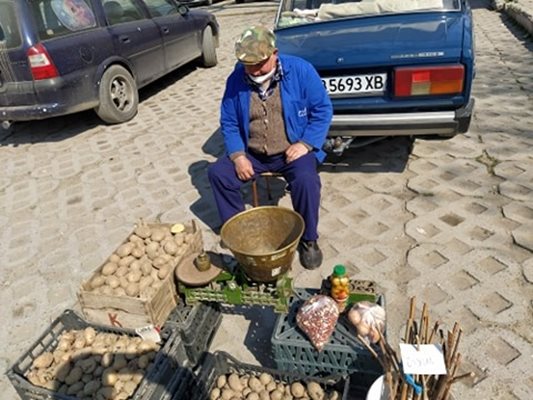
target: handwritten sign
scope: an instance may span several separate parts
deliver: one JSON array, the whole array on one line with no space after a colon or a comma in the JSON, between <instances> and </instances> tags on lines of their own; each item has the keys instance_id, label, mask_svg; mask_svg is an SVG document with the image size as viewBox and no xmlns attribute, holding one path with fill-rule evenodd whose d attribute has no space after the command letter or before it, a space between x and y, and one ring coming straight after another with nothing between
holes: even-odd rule
<instances>
[{"instance_id":1,"label":"handwritten sign","mask_svg":"<svg viewBox=\"0 0 533 400\"><path fill-rule=\"evenodd\" d=\"M446 375L447 373L442 349L440 345L432 344L426 344L418 346L410 344L400 344L400 351L404 373L408 374L423 375Z\"/></svg>"},{"instance_id":2,"label":"handwritten sign","mask_svg":"<svg viewBox=\"0 0 533 400\"><path fill-rule=\"evenodd\" d=\"M161 342L161 338L159 333L159 329L155 327L152 325L147 325L149 326L139 327L141 328L136 328L135 331L143 340L151 340L157 343Z\"/></svg>"}]
</instances>

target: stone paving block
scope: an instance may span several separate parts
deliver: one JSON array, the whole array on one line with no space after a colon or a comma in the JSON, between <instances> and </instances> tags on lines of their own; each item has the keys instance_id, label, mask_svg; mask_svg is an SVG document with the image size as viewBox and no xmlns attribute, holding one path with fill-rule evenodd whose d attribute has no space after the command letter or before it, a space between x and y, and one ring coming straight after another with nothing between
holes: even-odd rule
<instances>
[{"instance_id":1,"label":"stone paving block","mask_svg":"<svg viewBox=\"0 0 533 400\"><path fill-rule=\"evenodd\" d=\"M463 242L470 245L493 246L497 247L503 245L511 240L508 233L508 227L515 228L517 224L502 217L500 208L491 203L491 199L500 202L498 198L473 198L463 197L454 202L442 201L443 206L427 213L420 213L416 206L420 203L414 202L414 208L409 201L406 208L415 214L415 217L406 223L406 233L414 239L420 242L442 243L447 242L453 238L457 238ZM438 201L441 196L432 198Z\"/></svg>"},{"instance_id":2,"label":"stone paving block","mask_svg":"<svg viewBox=\"0 0 533 400\"><path fill-rule=\"evenodd\" d=\"M484 385L489 385L495 392L496 398L512 398L507 396L513 391L517 389L516 393L521 393L531 395L531 382L533 371L531 367L531 344L527 342L522 338L514 334L507 331L502 327L492 327L488 328L482 328L471 334L462 338L461 347L463 349L475 348L477 350L470 353L469 358L477 365L483 369L487 369L490 374L498 374L501 380L508 382L509 386L506 385L499 388L495 381L488 379L484 381ZM531 397L520 397L518 398L525 399Z\"/></svg>"},{"instance_id":3,"label":"stone paving block","mask_svg":"<svg viewBox=\"0 0 533 400\"><path fill-rule=\"evenodd\" d=\"M457 193L468 196L483 196L489 193L493 193L496 185L502 180L492 176L488 176L486 167L482 164L470 159L440 159L433 159L415 160L409 164L409 169L418 175L410 179L408 183L409 188L419 193L434 193L445 190L451 190ZM426 171L427 167L431 171ZM422 175L419 173L425 171Z\"/></svg>"}]
</instances>

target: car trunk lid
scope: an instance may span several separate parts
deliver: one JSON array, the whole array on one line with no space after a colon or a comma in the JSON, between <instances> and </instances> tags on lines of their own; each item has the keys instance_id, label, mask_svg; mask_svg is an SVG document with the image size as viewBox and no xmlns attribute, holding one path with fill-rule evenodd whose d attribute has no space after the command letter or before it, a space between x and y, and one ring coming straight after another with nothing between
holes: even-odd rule
<instances>
[{"instance_id":1,"label":"car trunk lid","mask_svg":"<svg viewBox=\"0 0 533 400\"><path fill-rule=\"evenodd\" d=\"M421 60L431 63L460 62L462 43L462 24L461 13L450 12L448 13L424 13L378 16L363 18L354 18L302 25L276 30L277 45L281 52L302 57L312 63L319 72L326 71L358 68L363 69L371 67L389 67L393 65L410 65L415 59L418 64Z\"/></svg>"}]
</instances>

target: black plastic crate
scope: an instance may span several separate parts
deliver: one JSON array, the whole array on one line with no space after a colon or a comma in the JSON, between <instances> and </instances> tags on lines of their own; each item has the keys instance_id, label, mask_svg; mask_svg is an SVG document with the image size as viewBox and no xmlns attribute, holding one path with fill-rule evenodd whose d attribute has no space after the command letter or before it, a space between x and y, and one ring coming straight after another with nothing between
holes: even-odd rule
<instances>
[{"instance_id":1,"label":"black plastic crate","mask_svg":"<svg viewBox=\"0 0 533 400\"><path fill-rule=\"evenodd\" d=\"M39 338L24 355L19 358L6 374L19 395L24 400L34 399L39 400L49 399L72 400L78 399L74 396L59 393L34 385L24 377L30 369L33 362L37 357L45 352L54 350L62 334L69 330L82 330L89 327L93 328L98 332L104 332L130 336L136 336L135 330L99 325L86 322L72 310L65 310ZM179 333L172 329L164 327L160 333L162 341L160 349L152 365L146 372L135 392L129 399L134 400L159 399L164 393L175 393L188 387L193 377L183 376L189 380L180 384L174 379L176 372L182 370L182 366L187 360L185 350Z\"/></svg>"},{"instance_id":2,"label":"black plastic crate","mask_svg":"<svg viewBox=\"0 0 533 400\"><path fill-rule=\"evenodd\" d=\"M277 370L240 362L229 354L222 351L218 351L214 353L207 353L198 373L196 385L192 387L188 397L181 397L173 396L171 400L208 400L210 392L214 388L217 377L223 374L233 373L253 375L257 376L264 372L269 374L278 382L282 382L289 384L298 381L304 383L312 381L319 383L326 390L335 390L341 394L341 399L346 400L350 399L348 396L350 384L350 377L340 376L316 377L310 377L302 374Z\"/></svg>"},{"instance_id":3,"label":"black plastic crate","mask_svg":"<svg viewBox=\"0 0 533 400\"><path fill-rule=\"evenodd\" d=\"M222 316L220 304L211 302L201 302L194 305L187 305L182 302L180 302L170 315L165 326L179 329L188 359L187 366L194 367L200 363L202 355L208 350L215 335L222 321Z\"/></svg>"},{"instance_id":4,"label":"black plastic crate","mask_svg":"<svg viewBox=\"0 0 533 400\"><path fill-rule=\"evenodd\" d=\"M303 302L313 295L321 293L316 289L310 289L294 288L295 296L290 299L289 313L279 315L276 321L271 339L273 355L277 368L283 371L295 371L310 376L320 376L334 374L348 375L356 373L358 377L358 384L368 387L382 372L382 367L372 355L358 340L354 328L350 328L344 316L340 317L333 333L321 352L317 351L305 334L297 325L296 318L297 313ZM384 297L380 294L377 303L384 307Z\"/></svg>"}]
</instances>

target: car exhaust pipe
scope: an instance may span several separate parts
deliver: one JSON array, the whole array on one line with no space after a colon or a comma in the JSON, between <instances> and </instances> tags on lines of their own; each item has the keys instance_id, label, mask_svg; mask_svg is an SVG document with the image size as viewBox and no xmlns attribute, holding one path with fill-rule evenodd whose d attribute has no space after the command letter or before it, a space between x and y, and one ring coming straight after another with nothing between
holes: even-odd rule
<instances>
[{"instance_id":1,"label":"car exhaust pipe","mask_svg":"<svg viewBox=\"0 0 533 400\"><path fill-rule=\"evenodd\" d=\"M12 125L12 121L9 121L5 120L7 121L2 121L1 126L4 130L8 130Z\"/></svg>"}]
</instances>

